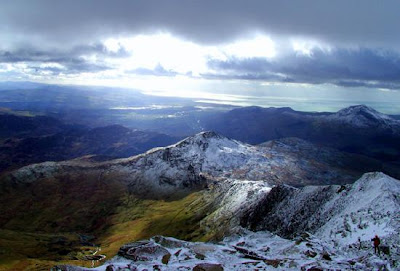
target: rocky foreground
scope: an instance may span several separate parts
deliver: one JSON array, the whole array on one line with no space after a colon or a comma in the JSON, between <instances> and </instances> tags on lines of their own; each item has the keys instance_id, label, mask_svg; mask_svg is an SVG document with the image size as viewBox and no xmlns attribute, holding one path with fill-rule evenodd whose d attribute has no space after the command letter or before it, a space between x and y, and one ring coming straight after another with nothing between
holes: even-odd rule
<instances>
[{"instance_id":1,"label":"rocky foreground","mask_svg":"<svg viewBox=\"0 0 400 271\"><path fill-rule=\"evenodd\" d=\"M251 232L243 230L236 234L218 243L187 242L172 238L160 236L156 236L150 239L128 244L120 248L119 255L101 266L93 269L65 266L57 266L52 270L104 270L108 271L115 270L181 270L208 271L231 270L362 270L398 270L399 266L396 262L399 255L390 251L386 245L381 255L374 254L370 242L362 242L360 247L355 244L346 248L335 246L310 234L305 233L293 240L284 239L269 232Z\"/></svg>"}]
</instances>

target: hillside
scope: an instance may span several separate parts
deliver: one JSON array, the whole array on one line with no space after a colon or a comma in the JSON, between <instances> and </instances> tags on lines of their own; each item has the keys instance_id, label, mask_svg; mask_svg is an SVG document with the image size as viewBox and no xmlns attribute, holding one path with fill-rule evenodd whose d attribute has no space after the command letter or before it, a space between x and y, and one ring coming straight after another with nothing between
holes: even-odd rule
<instances>
[{"instance_id":1,"label":"hillside","mask_svg":"<svg viewBox=\"0 0 400 271\"><path fill-rule=\"evenodd\" d=\"M154 149L143 154L123 159L99 162L84 158L60 162L48 162L27 166L3 176L0 181L0 206L2 210L0 217L0 244L8 264L22 262L31 264L37 261L50 264L53 260L79 263L85 256L87 242L82 242L80 236L92 236L91 244L98 244L107 256L114 255L123 243L162 234L190 240L202 240L219 239L231 230L231 226L240 224L239 215L232 221L232 213L243 213L263 198L266 191L276 184L289 183L299 187L309 184L353 183L366 168L383 166L377 161L359 156L351 155L311 144L297 139L289 139L274 141L258 146L253 146L229 139L212 132L204 132L183 140L171 146ZM21 237L30 245L20 247ZM64 241L58 242L59 237Z\"/></svg>"},{"instance_id":2,"label":"hillside","mask_svg":"<svg viewBox=\"0 0 400 271\"><path fill-rule=\"evenodd\" d=\"M140 154L152 148L164 146L177 142L180 138L172 137L167 135L149 131L142 131L135 129L131 129L118 125L112 125L101 127L91 128L80 125L68 125L55 118L40 116L34 116L28 117L9 114L0 114L0 173L7 170L15 169L30 164L48 161L57 161L66 160L88 155L92 160L108 160Z\"/></svg>"}]
</instances>

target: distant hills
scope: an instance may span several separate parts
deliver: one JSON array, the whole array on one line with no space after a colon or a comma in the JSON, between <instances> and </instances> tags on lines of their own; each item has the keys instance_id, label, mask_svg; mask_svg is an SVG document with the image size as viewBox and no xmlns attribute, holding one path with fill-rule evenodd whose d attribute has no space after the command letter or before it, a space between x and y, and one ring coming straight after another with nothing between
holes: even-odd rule
<instances>
[{"instance_id":1,"label":"distant hills","mask_svg":"<svg viewBox=\"0 0 400 271\"><path fill-rule=\"evenodd\" d=\"M226 136L252 144L258 144L269 140L288 137L297 137L314 143L336 148L342 151L361 154L384 161L400 162L400 121L378 112L371 108L364 105L359 105L343 109L336 113L311 113L295 111L289 108L271 108L249 107L235 109L226 113L222 113L209 120L205 126L208 129L216 131Z\"/></svg>"},{"instance_id":2,"label":"distant hills","mask_svg":"<svg viewBox=\"0 0 400 271\"><path fill-rule=\"evenodd\" d=\"M80 125L67 125L60 121L50 117L41 116L29 117L18 116L7 114L0 114L0 127L2 127L0 135L0 171L16 168L34 163L49 161L58 161L71 159L87 155L96 156L91 158L97 160L107 160L139 154L155 147L165 146L176 142L179 138L166 135L155 132L134 130L118 125L111 125L103 127L91 128Z\"/></svg>"}]
</instances>

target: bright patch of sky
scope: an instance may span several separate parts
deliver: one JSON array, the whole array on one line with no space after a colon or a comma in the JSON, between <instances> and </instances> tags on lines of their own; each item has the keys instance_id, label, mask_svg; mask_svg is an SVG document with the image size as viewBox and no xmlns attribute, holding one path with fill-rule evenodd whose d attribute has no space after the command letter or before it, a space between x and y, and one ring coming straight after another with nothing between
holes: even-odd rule
<instances>
[{"instance_id":1,"label":"bright patch of sky","mask_svg":"<svg viewBox=\"0 0 400 271\"><path fill-rule=\"evenodd\" d=\"M275 43L268 36L256 35L251 38L238 40L218 46L199 45L192 42L179 39L168 33L161 33L152 35L141 35L129 38L122 38L118 39L112 38L104 41L105 47L110 51L115 53L121 50L128 52L131 56L121 59L108 59L120 73L130 72L140 68L145 68L151 70L161 67L166 71L175 72L182 75L198 76L209 71L207 64L208 59L216 59L224 61L230 58L237 58L242 59L259 57L264 58L273 58L276 54Z\"/></svg>"}]
</instances>

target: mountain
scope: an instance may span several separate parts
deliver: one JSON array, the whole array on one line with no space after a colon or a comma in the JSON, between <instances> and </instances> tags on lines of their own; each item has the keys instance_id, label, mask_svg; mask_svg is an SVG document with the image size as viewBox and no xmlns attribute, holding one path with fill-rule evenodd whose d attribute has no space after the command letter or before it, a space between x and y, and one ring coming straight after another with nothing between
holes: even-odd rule
<instances>
[{"instance_id":1,"label":"mountain","mask_svg":"<svg viewBox=\"0 0 400 271\"><path fill-rule=\"evenodd\" d=\"M384 236L391 236L400 225L400 217L396 214L400 204L400 182L382 173L366 173L353 184L338 186L311 186L299 189L283 185L274 187L268 195L243 218L241 224L254 230L266 229L285 237L297 236L303 232L309 232L327 238L331 238L343 245L356 243L359 236L364 240L374 233Z\"/></svg>"},{"instance_id":2,"label":"mountain","mask_svg":"<svg viewBox=\"0 0 400 271\"><path fill-rule=\"evenodd\" d=\"M101 253L109 257L116 254L120 246L133 240L146 239L158 234L191 240L220 240L236 231L240 226L252 229L266 229L277 233L284 237L293 237L308 229L319 239L317 228L321 229L332 213L331 221L340 221L345 214L340 212L347 206L352 206L366 197L350 192L360 183L351 184L360 176L364 169L382 165L379 161L338 151L293 138L272 141L258 146L253 146L210 132L202 132L170 146L157 148L133 157L99 162L84 158L58 162L47 162L27 166L0 177L0 250L4 262L12 271L16 263L32 267L38 262L47 268L59 263L82 265L89 265L97 247L101 247ZM389 221L395 213L387 213L388 209L379 209L378 213L372 212L373 217L382 217L383 221ZM295 217L294 209L301 215L292 222L300 225L297 231L286 224L285 219ZM332 198L351 193L354 201L333 201ZM321 213L321 223L312 228L315 213ZM269 208L283 205L281 214L278 208L268 213ZM331 205L337 205L334 212L324 211ZM333 186L306 186L304 185L339 184ZM275 221L275 229L266 221ZM378 189L374 195L382 195L383 191ZM329 225L334 232L342 230ZM368 195L374 190L364 189ZM392 185L397 183L391 178Z\"/></svg>"},{"instance_id":3,"label":"mountain","mask_svg":"<svg viewBox=\"0 0 400 271\"><path fill-rule=\"evenodd\" d=\"M167 147L154 149L137 156L100 163L96 163L80 159L55 163L51 162L28 166L12 174L19 182L27 182L34 176L46 176L48 172L57 172L61 174L82 174L95 172L119 175L119 179L140 190L146 187L168 194L173 190L199 184L204 185L207 178L214 179L227 179L257 181L263 180L272 185L283 183L298 186L310 184L352 183L367 169L386 169L383 164L376 160L357 155L348 154L332 149L314 145L303 140L292 138L278 140L255 146L250 145L224 137L214 132L203 132ZM102 128L97 128L89 134L95 138L86 140L92 144L98 140L102 143L103 150L105 149L103 137L109 140L114 144L113 137L120 139L120 133L115 133L120 129L130 134L131 130L117 126ZM397 169L392 169L393 174L398 174ZM108 135L113 132L114 136Z\"/></svg>"},{"instance_id":4,"label":"mountain","mask_svg":"<svg viewBox=\"0 0 400 271\"><path fill-rule=\"evenodd\" d=\"M387 115L381 113L377 111L370 107L363 105L354 105L340 110L336 113L330 115L325 118L329 121L337 122L360 128L372 128L382 130L387 130L396 133L400 133L400 125L398 121Z\"/></svg>"},{"instance_id":5,"label":"mountain","mask_svg":"<svg viewBox=\"0 0 400 271\"><path fill-rule=\"evenodd\" d=\"M248 107L236 108L232 106L214 105L197 102L190 99L159 97L143 94L136 90L116 88L36 84L12 82L0 83L0 110L5 110L28 114L38 114L55 117L67 124L79 124L93 128L118 124L129 128L156 132L174 137L181 138L203 131L212 130L230 138L251 144L258 144L271 140L289 137L295 137L343 151L365 155L382 161L399 165L400 161L400 122L395 115L391 117L380 113L365 105L350 106L335 113L323 113L301 112L293 110L289 107L277 108Z\"/></svg>"},{"instance_id":6,"label":"mountain","mask_svg":"<svg viewBox=\"0 0 400 271\"><path fill-rule=\"evenodd\" d=\"M358 105L343 109L336 113L308 113L295 111L289 108L270 108L250 107L234 109L228 112L219 114L215 118L204 121L204 127L222 134L228 137L252 144L258 144L270 140L288 137L295 137L326 146L336 148L342 151L361 154L387 162L398 162L400 158L400 121L378 112L371 108L364 105Z\"/></svg>"},{"instance_id":7,"label":"mountain","mask_svg":"<svg viewBox=\"0 0 400 271\"><path fill-rule=\"evenodd\" d=\"M67 125L60 121L51 117L39 116L29 117L4 114L0 116L1 135L0 136L0 172L13 169L34 163L49 161L58 161L71 159L83 156L91 156L87 159L108 160L123 157L127 157L142 153L152 148L156 147L165 146L177 142L179 138L172 137L167 135L149 131L142 131L129 129L120 125L111 125L103 127L90 128L80 125Z\"/></svg>"},{"instance_id":8,"label":"mountain","mask_svg":"<svg viewBox=\"0 0 400 271\"><path fill-rule=\"evenodd\" d=\"M10 114L6 114L2 113L4 114L0 114L0 138L5 139L10 137L21 136L41 136L41 135L54 133L61 132L69 127L57 119L45 116L21 116Z\"/></svg>"},{"instance_id":9,"label":"mountain","mask_svg":"<svg viewBox=\"0 0 400 271\"><path fill-rule=\"evenodd\" d=\"M242 204L250 206L251 215L242 217L255 223L260 228L270 228L271 231L252 232L238 227L230 237L226 237L219 243L188 242L161 236L156 236L147 240L126 244L119 249L119 256L108 261L95 270L120 270L117 268L142 269L156 267L160 270L247 270L257 269L262 270L324 270L328 269L353 270L396 270L399 266L398 262L400 258L398 249L400 242L398 231L400 227L400 217L397 212L400 206L400 182L384 174L375 172L366 174L352 185L342 186L305 187L301 189L280 185L264 191L264 198L255 203L243 200ZM376 235L381 238L383 255L374 255L370 239ZM60 270L81 270L66 266L59 266ZM235 216L244 214L236 211Z\"/></svg>"}]
</instances>

